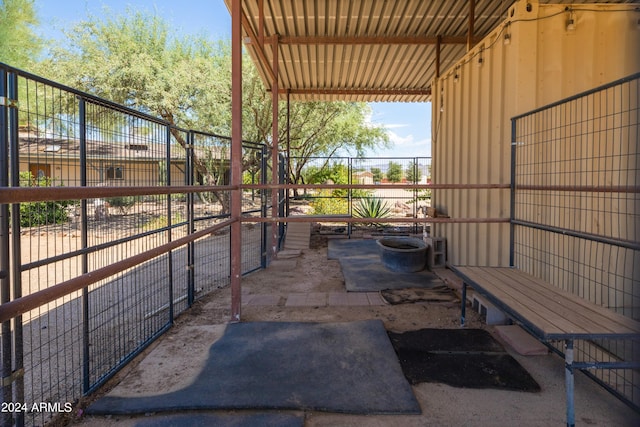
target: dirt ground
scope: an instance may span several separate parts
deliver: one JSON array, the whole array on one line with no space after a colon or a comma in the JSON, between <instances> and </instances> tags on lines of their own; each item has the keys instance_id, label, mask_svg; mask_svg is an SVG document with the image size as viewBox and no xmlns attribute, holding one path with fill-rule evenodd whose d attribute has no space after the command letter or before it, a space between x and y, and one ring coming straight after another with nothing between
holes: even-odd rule
<instances>
[{"instance_id":1,"label":"dirt ground","mask_svg":"<svg viewBox=\"0 0 640 427\"><path fill-rule=\"evenodd\" d=\"M418 384L412 387L422 409L422 415L388 415L360 416L330 413L288 411L304 417L305 426L470 426L559 426L565 424L565 413L563 360L555 355L523 357L508 349L542 387L539 393L454 388L443 384L429 383ZM317 293L344 292L344 282L338 261L327 259L327 237L314 234L310 248L297 257L274 260L269 268L252 273L242 279L243 297L247 301L251 295L272 295L273 305L243 305L241 318L243 322L266 321L344 322L367 319L381 319L388 330L398 332L427 328L459 328L459 305L455 303L416 303L395 305L339 306L324 305L291 307L286 305L287 296L293 293ZM163 393L180 389L191 382L198 374L207 356L209 348L223 333L230 318L230 288L215 291L198 301L194 308L178 318L174 327L86 402L106 393L112 393L120 396ZM578 425L611 426L640 425L638 415L583 375L579 373L576 377L576 420ZM132 426L142 421L152 421L156 415L147 414L141 417L112 416L106 417L81 416L68 422L75 425L90 426ZM493 333L493 328L485 325L475 312L467 310L467 328L484 328ZM444 269L439 272L445 279L450 277ZM448 279L444 282L453 286L455 281Z\"/></svg>"}]
</instances>

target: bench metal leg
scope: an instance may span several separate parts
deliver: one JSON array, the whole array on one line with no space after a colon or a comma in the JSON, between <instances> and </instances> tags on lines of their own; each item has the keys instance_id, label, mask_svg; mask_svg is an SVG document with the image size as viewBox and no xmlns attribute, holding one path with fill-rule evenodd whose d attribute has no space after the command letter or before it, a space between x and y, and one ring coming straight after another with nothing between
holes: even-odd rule
<instances>
[{"instance_id":1,"label":"bench metal leg","mask_svg":"<svg viewBox=\"0 0 640 427\"><path fill-rule=\"evenodd\" d=\"M566 400L566 421L568 427L575 427L574 399L574 369L573 365L574 357L573 340L566 340L565 359L565 378Z\"/></svg>"},{"instance_id":2,"label":"bench metal leg","mask_svg":"<svg viewBox=\"0 0 640 427\"><path fill-rule=\"evenodd\" d=\"M461 327L464 327L465 323L466 309L466 295L467 285L464 281L462 284L462 289L461 316Z\"/></svg>"}]
</instances>

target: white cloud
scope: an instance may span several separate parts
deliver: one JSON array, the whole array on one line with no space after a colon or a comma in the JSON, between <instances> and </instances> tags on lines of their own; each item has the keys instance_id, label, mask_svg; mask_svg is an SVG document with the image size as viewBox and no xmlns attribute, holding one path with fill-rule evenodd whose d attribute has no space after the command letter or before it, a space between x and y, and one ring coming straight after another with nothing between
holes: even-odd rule
<instances>
[{"instance_id":1,"label":"white cloud","mask_svg":"<svg viewBox=\"0 0 640 427\"><path fill-rule=\"evenodd\" d=\"M431 155L431 140L427 138L416 139L413 134L403 136L389 130L388 132L391 148L384 150L380 150L375 153L375 156L386 157L427 157Z\"/></svg>"},{"instance_id":2,"label":"white cloud","mask_svg":"<svg viewBox=\"0 0 640 427\"><path fill-rule=\"evenodd\" d=\"M386 124L383 126L387 129L395 129L409 127L409 124L401 124L397 123L399 124Z\"/></svg>"}]
</instances>

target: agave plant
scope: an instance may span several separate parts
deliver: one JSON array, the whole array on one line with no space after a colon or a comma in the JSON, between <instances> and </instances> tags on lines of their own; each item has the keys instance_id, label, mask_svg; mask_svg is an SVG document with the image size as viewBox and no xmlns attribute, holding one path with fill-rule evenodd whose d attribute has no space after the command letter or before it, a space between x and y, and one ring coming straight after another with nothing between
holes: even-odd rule
<instances>
[{"instance_id":1,"label":"agave plant","mask_svg":"<svg viewBox=\"0 0 640 427\"><path fill-rule=\"evenodd\" d=\"M355 217L366 218L383 218L388 217L391 210L387 203L379 198L363 198L359 199L359 203L353 207L354 215ZM371 225L381 225L376 223L375 223Z\"/></svg>"}]
</instances>

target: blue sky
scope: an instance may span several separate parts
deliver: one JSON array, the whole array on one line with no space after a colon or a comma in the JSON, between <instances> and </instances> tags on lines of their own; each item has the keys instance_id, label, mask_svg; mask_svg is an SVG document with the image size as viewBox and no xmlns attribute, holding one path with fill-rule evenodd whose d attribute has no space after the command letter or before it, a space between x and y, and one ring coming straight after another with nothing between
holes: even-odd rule
<instances>
[{"instance_id":1,"label":"blue sky","mask_svg":"<svg viewBox=\"0 0 640 427\"><path fill-rule=\"evenodd\" d=\"M90 15L100 15L104 8L115 14L124 13L128 7L138 10L154 12L163 17L168 23L173 24L179 34L202 34L214 39L230 37L230 16L223 0L186 0L182 1L152 0L35 0L34 4L40 21L40 30L42 37L62 39L62 28L69 28ZM372 111L371 121L376 124L386 126L393 148L367 154L371 156L386 157L422 157L431 155L430 127L431 117L431 103L371 103Z\"/></svg>"}]
</instances>

